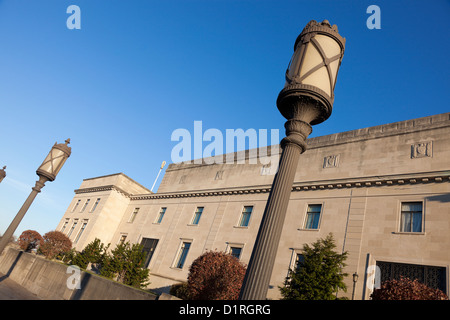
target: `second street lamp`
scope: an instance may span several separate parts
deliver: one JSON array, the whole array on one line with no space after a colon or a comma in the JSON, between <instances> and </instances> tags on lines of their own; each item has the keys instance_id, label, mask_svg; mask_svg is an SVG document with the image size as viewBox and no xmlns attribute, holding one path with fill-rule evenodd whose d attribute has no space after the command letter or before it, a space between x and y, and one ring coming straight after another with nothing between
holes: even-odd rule
<instances>
[{"instance_id":1,"label":"second street lamp","mask_svg":"<svg viewBox=\"0 0 450 320\"><path fill-rule=\"evenodd\" d=\"M334 98L334 91L338 70L344 53L345 39L340 36L336 25L331 26L327 19L320 23L312 20L306 26L296 40L294 47L294 53L286 73L286 84L279 94L277 101L277 106L280 112L287 120L285 124L286 136L281 142L282 153L280 159L278 171L274 179L257 236L239 297L242 300L260 300L266 297L288 205L291 191L300 155L306 150L306 139L312 131L311 125L319 124L327 119L331 114Z\"/></svg>"},{"instance_id":2,"label":"second street lamp","mask_svg":"<svg viewBox=\"0 0 450 320\"><path fill-rule=\"evenodd\" d=\"M47 181L55 181L56 176L71 153L71 148L67 145L70 143L70 139L66 139L65 144L55 144L43 162L39 167L36 172L39 178L25 202L3 235L0 241L0 254L1 254L11 238L29 208L37 195L44 186Z\"/></svg>"},{"instance_id":3,"label":"second street lamp","mask_svg":"<svg viewBox=\"0 0 450 320\"><path fill-rule=\"evenodd\" d=\"M6 166L4 166L3 169L0 169L0 182L2 182L2 181L6 176L6 171L5 173Z\"/></svg>"},{"instance_id":4,"label":"second street lamp","mask_svg":"<svg viewBox=\"0 0 450 320\"><path fill-rule=\"evenodd\" d=\"M352 300L354 300L355 292L356 284L358 280L359 276L357 272L355 272L352 277L353 279L353 283L352 296Z\"/></svg>"}]
</instances>

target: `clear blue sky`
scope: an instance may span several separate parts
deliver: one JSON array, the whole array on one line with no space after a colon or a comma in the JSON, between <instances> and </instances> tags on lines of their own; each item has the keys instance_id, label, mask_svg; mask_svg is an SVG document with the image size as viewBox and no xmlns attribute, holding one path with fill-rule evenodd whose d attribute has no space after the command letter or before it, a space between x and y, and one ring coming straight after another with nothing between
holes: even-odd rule
<instances>
[{"instance_id":1,"label":"clear blue sky","mask_svg":"<svg viewBox=\"0 0 450 320\"><path fill-rule=\"evenodd\" d=\"M284 84L284 74L292 54L294 41L308 21L328 19L347 40L345 53L337 81L333 113L329 120L313 128L312 137L437 114L449 111L450 71L448 24L450 16L450 2L445 0L407 1L355 0L351 1L223 0L70 0L0 0L0 166L7 165L7 176L0 186L0 233L4 232L28 195L37 178L35 172L54 143L71 138L72 154L54 182L48 182L33 204L15 234L31 228L43 234L55 228L84 178L123 172L150 189L163 159L170 163L170 153L176 143L171 141L171 133L178 128L193 130L194 120L203 120L203 128L232 129L280 129L280 139L284 134L284 119L277 110L275 101ZM366 26L367 6L377 4L381 10L381 30L369 30ZM68 30L66 8L73 3L81 8L81 30Z\"/></svg>"}]
</instances>

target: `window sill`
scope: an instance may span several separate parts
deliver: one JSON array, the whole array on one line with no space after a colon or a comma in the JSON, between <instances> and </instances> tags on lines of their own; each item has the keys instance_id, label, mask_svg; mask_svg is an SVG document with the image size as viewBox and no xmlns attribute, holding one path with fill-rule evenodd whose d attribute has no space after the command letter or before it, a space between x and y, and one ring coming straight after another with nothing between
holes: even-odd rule
<instances>
[{"instance_id":1,"label":"window sill","mask_svg":"<svg viewBox=\"0 0 450 320\"><path fill-rule=\"evenodd\" d=\"M187 226L198 226L198 224L193 224L189 223L191 224L187 224Z\"/></svg>"},{"instance_id":2,"label":"window sill","mask_svg":"<svg viewBox=\"0 0 450 320\"><path fill-rule=\"evenodd\" d=\"M392 232L392 234L405 235L426 235L426 233L424 232Z\"/></svg>"},{"instance_id":3,"label":"window sill","mask_svg":"<svg viewBox=\"0 0 450 320\"><path fill-rule=\"evenodd\" d=\"M315 229L309 229L301 228L296 229L299 231L319 231L320 229L319 228Z\"/></svg>"},{"instance_id":4,"label":"window sill","mask_svg":"<svg viewBox=\"0 0 450 320\"><path fill-rule=\"evenodd\" d=\"M233 226L234 228L243 229L247 229L250 227L246 226Z\"/></svg>"},{"instance_id":5,"label":"window sill","mask_svg":"<svg viewBox=\"0 0 450 320\"><path fill-rule=\"evenodd\" d=\"M178 271L182 271L184 269L175 267L170 267L170 269Z\"/></svg>"}]
</instances>

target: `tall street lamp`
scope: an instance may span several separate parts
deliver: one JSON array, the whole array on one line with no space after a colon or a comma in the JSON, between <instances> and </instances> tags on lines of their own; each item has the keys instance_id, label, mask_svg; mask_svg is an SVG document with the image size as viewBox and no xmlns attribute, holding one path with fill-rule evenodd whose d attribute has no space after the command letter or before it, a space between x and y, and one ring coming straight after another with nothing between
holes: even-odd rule
<instances>
[{"instance_id":1,"label":"tall street lamp","mask_svg":"<svg viewBox=\"0 0 450 320\"><path fill-rule=\"evenodd\" d=\"M43 162L39 167L36 172L39 178L25 202L7 229L0 241L0 254L1 254L23 218L32 203L47 181L54 181L58 173L71 153L71 148L67 145L70 143L70 139L66 139L65 144L55 144Z\"/></svg>"},{"instance_id":2,"label":"tall street lamp","mask_svg":"<svg viewBox=\"0 0 450 320\"><path fill-rule=\"evenodd\" d=\"M6 171L5 173L6 166L4 166L3 169L0 169L0 182L2 182L2 181L6 176Z\"/></svg>"},{"instance_id":3,"label":"tall street lamp","mask_svg":"<svg viewBox=\"0 0 450 320\"><path fill-rule=\"evenodd\" d=\"M344 52L345 44L345 38L340 36L336 25L331 26L327 19L320 23L312 20L305 27L295 42L293 56L286 72L286 82L277 99L277 106L280 112L287 120L285 124L286 136L281 142L282 153L280 159L278 171L274 179L244 280L239 299L244 300L258 300L266 298L267 293L284 221L297 166L300 154L306 150L306 139L312 131L311 125L319 124L327 119L331 115L334 98L334 90L338 72Z\"/></svg>"}]
</instances>

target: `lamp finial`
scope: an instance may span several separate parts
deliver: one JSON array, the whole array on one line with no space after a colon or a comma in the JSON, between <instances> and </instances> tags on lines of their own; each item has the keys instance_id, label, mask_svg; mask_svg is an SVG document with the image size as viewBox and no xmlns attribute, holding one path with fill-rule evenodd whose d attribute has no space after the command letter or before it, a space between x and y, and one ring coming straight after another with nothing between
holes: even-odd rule
<instances>
[{"instance_id":1,"label":"lamp finial","mask_svg":"<svg viewBox=\"0 0 450 320\"><path fill-rule=\"evenodd\" d=\"M325 20L322 21L322 25L326 25L331 28L331 25L329 21L325 19Z\"/></svg>"}]
</instances>

